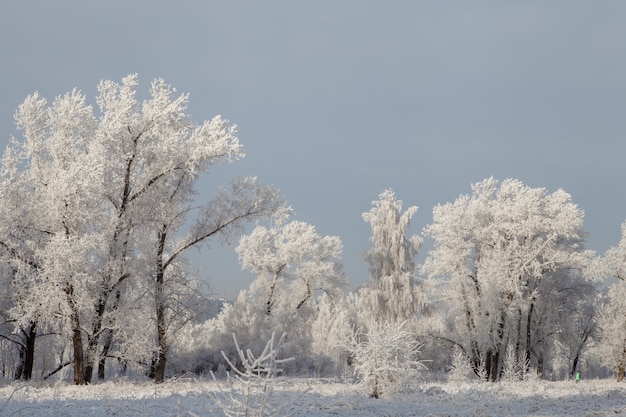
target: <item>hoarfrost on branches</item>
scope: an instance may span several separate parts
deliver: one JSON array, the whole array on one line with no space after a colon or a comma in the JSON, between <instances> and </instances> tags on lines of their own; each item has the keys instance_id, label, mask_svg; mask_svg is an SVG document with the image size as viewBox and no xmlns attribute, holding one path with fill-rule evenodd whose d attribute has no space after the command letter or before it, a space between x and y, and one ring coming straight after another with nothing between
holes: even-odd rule
<instances>
[{"instance_id":1,"label":"hoarfrost on branches","mask_svg":"<svg viewBox=\"0 0 626 417\"><path fill-rule=\"evenodd\" d=\"M599 340L598 353L602 363L615 373L618 381L623 381L626 373L626 221L622 225L622 235L618 246L610 248L604 256L607 274L620 280L610 288L604 302L600 305L596 321L598 327L597 331Z\"/></svg>"},{"instance_id":2,"label":"hoarfrost on branches","mask_svg":"<svg viewBox=\"0 0 626 417\"><path fill-rule=\"evenodd\" d=\"M440 288L440 297L456 314L451 315L457 339L469 353L475 368L483 366L490 379L496 380L501 376L503 360L508 346L512 345L518 357L523 353L540 372L561 322L568 317L561 312L569 306L569 299L588 296L589 286L585 285L586 280L593 277L589 272L594 254L584 249L583 213L571 200L571 196L560 189L549 195L545 189L527 187L517 180L508 179L499 184L495 179L489 178L472 186L472 195L462 195L453 202L435 207L433 211L433 223L425 228L425 234L434 239L434 247L422 268Z\"/></svg>"},{"instance_id":3,"label":"hoarfrost on branches","mask_svg":"<svg viewBox=\"0 0 626 417\"><path fill-rule=\"evenodd\" d=\"M375 398L405 389L418 377L420 371L427 369L423 361L418 358L421 345L415 340L415 336L403 329L405 323L378 323L373 321L363 330L355 330L349 336L345 344L353 359L353 371L369 396Z\"/></svg>"},{"instance_id":4,"label":"hoarfrost on branches","mask_svg":"<svg viewBox=\"0 0 626 417\"><path fill-rule=\"evenodd\" d=\"M368 320L364 316L368 315L374 320L398 323L408 321L411 326L426 303L423 288L416 283L415 272L416 266L414 260L422 243L422 239L419 235L405 236L412 218L417 211L417 206L409 207L406 211L402 212L402 201L397 199L393 191L388 189L379 194L379 201L374 201L369 212L363 213L362 218L371 225L372 232L371 241L374 246L363 255L369 266L370 280L357 292L357 301L359 305L359 315Z\"/></svg>"},{"instance_id":5,"label":"hoarfrost on branches","mask_svg":"<svg viewBox=\"0 0 626 417\"><path fill-rule=\"evenodd\" d=\"M156 381L162 380L170 341L192 312L180 310L180 297L193 296L194 278L188 272L184 254L188 248L201 245L214 236L227 242L241 234L243 222L269 216L283 216L289 209L275 189L262 185L254 176L237 179L203 207L194 207L197 179L216 164L240 159L246 155L236 135L236 127L219 115L198 125L186 114L188 94L180 95L162 79L152 81L149 97L141 102L136 97L138 75L124 77L121 84L103 80L98 86L97 115L78 89L56 98L50 106L37 92L26 99L14 116L23 138L13 138L3 157L0 186L6 197L2 202L0 210L7 220L0 228L0 245L3 263L13 271L11 285L16 289L9 315L16 319L17 328L36 337L35 328L48 328L71 341L75 384L89 383L96 368L99 378L104 378L107 357L115 356L124 364L148 363Z\"/></svg>"},{"instance_id":6,"label":"hoarfrost on branches","mask_svg":"<svg viewBox=\"0 0 626 417\"><path fill-rule=\"evenodd\" d=\"M278 339L273 332L260 355L256 356L249 348L245 351L241 349L234 333L233 338L239 360L232 360L222 351L224 357L231 369L232 374L228 373L225 387L220 383L220 390L212 395L214 399L226 416L231 417L245 416L250 417L281 416L292 415L294 410L288 411L294 406L288 402L276 404L272 397L273 389L280 381L279 377L282 372L281 365L294 360L294 358L279 359L278 357L285 339L285 333ZM212 373L214 381L218 381Z\"/></svg>"}]
</instances>

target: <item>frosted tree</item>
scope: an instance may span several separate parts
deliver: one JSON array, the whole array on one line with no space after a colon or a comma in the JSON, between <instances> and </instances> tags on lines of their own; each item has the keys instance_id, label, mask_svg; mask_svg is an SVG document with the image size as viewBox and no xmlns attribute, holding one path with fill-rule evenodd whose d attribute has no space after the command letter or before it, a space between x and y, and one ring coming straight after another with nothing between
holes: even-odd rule
<instances>
[{"instance_id":1,"label":"frosted tree","mask_svg":"<svg viewBox=\"0 0 626 417\"><path fill-rule=\"evenodd\" d=\"M55 100L51 107L37 93L27 98L16 114L18 125L24 132L23 141L13 140L3 159L3 187L8 194L29 202L29 215L14 220L0 239L6 261L15 266L22 291L13 311L22 330L35 321L61 328L73 342L74 381L78 384L90 381L96 365L100 377L104 376L105 359L115 345L118 352L129 351L119 346L122 342L145 350L132 354L146 362L156 352L155 369L162 370L165 364L168 297L174 292L166 284L185 281L184 254L189 248L200 246L211 238L221 236L226 240L240 233L242 222L288 210L275 189L261 185L255 178L239 178L203 207L194 207L193 200L197 179L217 163L233 161L245 156L233 126L219 116L197 126L186 113L188 95L176 95L174 89L161 80L152 82L149 98L141 102L135 98L138 76L130 75L120 84L106 80L99 84L97 102L101 113L97 117L77 90ZM150 323L156 323L153 345L128 343L129 330L139 319L147 321L143 331L151 331ZM153 311L130 312L124 302L145 308L150 304L138 297L152 296ZM12 199L6 203L7 211L20 200ZM154 378L163 379L158 370Z\"/></svg>"},{"instance_id":2,"label":"frosted tree","mask_svg":"<svg viewBox=\"0 0 626 417\"><path fill-rule=\"evenodd\" d=\"M157 243L155 254L155 295L158 353L152 370L154 378L159 382L163 379L169 345L168 338L176 336L167 330L175 329L172 319L176 317L173 307L181 305L177 302L167 302L180 295L179 286L170 285L176 277L183 278L182 287L186 287L184 276L171 270L180 269L176 263L184 252L191 247L199 245L207 239L219 234L227 243L231 236L235 235L241 230L243 222L274 215L280 215L288 210L275 189L263 186L255 177L247 177L236 180L230 189L222 188L217 197L204 207L201 213L187 235L182 238L170 239L181 225L186 213L190 211L190 207L185 203L188 197L181 192L182 187L176 184L172 187L167 211L161 211L161 215L155 215L153 219L160 218L161 222L155 222Z\"/></svg>"},{"instance_id":3,"label":"frosted tree","mask_svg":"<svg viewBox=\"0 0 626 417\"><path fill-rule=\"evenodd\" d=\"M409 383L417 377L420 371L427 369L423 361L418 358L420 348L420 344L415 341L415 337L403 328L406 323L387 323L371 322L364 331L355 330L348 338L345 345L353 358L354 364L354 371L359 381L365 388L370 397L375 398L395 392L407 387Z\"/></svg>"},{"instance_id":4,"label":"frosted tree","mask_svg":"<svg viewBox=\"0 0 626 417\"><path fill-rule=\"evenodd\" d=\"M369 265L370 280L358 293L358 297L362 305L363 313L383 322L402 322L416 319L417 314L424 305L425 301L422 290L417 284L415 278L415 264L414 260L423 241L419 235L406 236L412 218L417 211L417 206L409 207L406 211L402 212L402 201L397 199L393 191L387 189L380 194L379 200L373 202L371 210L363 214L363 219L370 224L372 231L371 241L374 247L365 253L365 259Z\"/></svg>"},{"instance_id":5,"label":"frosted tree","mask_svg":"<svg viewBox=\"0 0 626 417\"><path fill-rule=\"evenodd\" d=\"M460 346L456 345L453 349L451 364L449 368L448 377L449 380L456 383L469 381L476 378L475 371L470 359L462 349Z\"/></svg>"},{"instance_id":6,"label":"frosted tree","mask_svg":"<svg viewBox=\"0 0 626 417\"><path fill-rule=\"evenodd\" d=\"M275 189L263 186L255 177L246 177L234 180L230 188L222 188L215 197L202 207L193 207L194 186L200 174L206 174L212 165L241 158L245 155L236 135L236 128L219 116L198 125L192 123L186 112L188 95L175 96L176 91L162 80L152 82L151 98L141 104L134 98L137 76L128 76L121 85L111 82L101 82L99 102L104 114L102 135L98 150L110 160L117 156L115 162L108 164L107 178L117 186L108 189L112 222L110 246L106 260L107 274L102 279L110 284L101 298L105 301L112 289L130 275L127 259L133 249L139 248L146 254L147 266L140 265L152 279L152 294L154 298L157 347L151 373L158 382L163 379L168 348L169 309L168 302L176 291L167 285L186 280L177 263L188 249L202 245L214 237L221 237L225 241L239 233L244 222L288 210ZM189 221L192 226L181 235L182 228Z\"/></svg>"},{"instance_id":7,"label":"frosted tree","mask_svg":"<svg viewBox=\"0 0 626 417\"><path fill-rule=\"evenodd\" d=\"M573 377L578 369L584 357L591 346L595 331L595 317L598 300L598 284L568 271L562 279L555 279L545 280L541 290L542 296L545 301L537 304L533 314L534 344L530 347L533 354L533 366L540 375L546 372L559 372L558 365L562 360L568 367L562 370ZM562 377L562 375L552 375L552 377Z\"/></svg>"},{"instance_id":8,"label":"frosted tree","mask_svg":"<svg viewBox=\"0 0 626 417\"><path fill-rule=\"evenodd\" d=\"M523 353L536 365L545 359L538 356L534 348L547 336L556 334L543 326L557 325L558 309L568 309L567 294L557 288L569 288L577 276L587 277L589 265L593 263L593 253L584 249L583 213L571 200L571 196L560 189L549 195L545 189L527 187L517 180L507 179L500 184L492 177L472 186L472 195L460 195L455 202L435 207L433 211L433 223L425 228L425 234L434 240L434 248L429 254L422 270L439 285L441 299L446 300L450 308L456 337L470 355L476 370L483 364L490 379L497 380L500 376L504 356L508 345L512 344L517 358ZM538 310L554 312L551 317L538 320Z\"/></svg>"},{"instance_id":9,"label":"frosted tree","mask_svg":"<svg viewBox=\"0 0 626 417\"><path fill-rule=\"evenodd\" d=\"M339 262L342 246L340 239L334 236L320 237L313 226L299 221L293 221L286 224L268 228L258 226L248 235L242 237L237 250L242 267L249 270L266 281L268 285L265 306L265 313L270 316L274 307L279 287L290 287L290 298L294 304L294 311L298 310L306 304L318 290L326 292L335 297L340 296L347 283Z\"/></svg>"},{"instance_id":10,"label":"frosted tree","mask_svg":"<svg viewBox=\"0 0 626 417\"><path fill-rule=\"evenodd\" d=\"M606 253L604 257L607 273L611 276L617 278L618 282L612 285L608 292L607 299L600 307L597 318L600 359L609 368L615 371L618 381L623 381L626 371L626 221L622 225L622 236L618 246L610 248Z\"/></svg>"},{"instance_id":11,"label":"frosted tree","mask_svg":"<svg viewBox=\"0 0 626 417\"><path fill-rule=\"evenodd\" d=\"M615 373L618 382L623 381L626 371L626 282L620 281L609 288L606 300L598 309L596 321L598 327L597 331L598 337L598 345L596 349L600 362Z\"/></svg>"},{"instance_id":12,"label":"frosted tree","mask_svg":"<svg viewBox=\"0 0 626 417\"><path fill-rule=\"evenodd\" d=\"M3 319L3 336L5 340L11 341L18 350L19 361L15 371L15 378L29 380L32 376L35 354L35 342L37 335L37 317L20 327L15 326L16 321L11 310L22 301L27 293L28 277L37 274L41 267L35 256L38 248L42 247L50 239L48 235L31 227L34 221L32 213L27 210L27 197L22 184L23 178L16 165L17 161L9 148L3 162L0 174L0 191L4 197L0 201L0 215L3 220L0 224L0 244L1 280L2 296L0 304L0 314Z\"/></svg>"},{"instance_id":13,"label":"frosted tree","mask_svg":"<svg viewBox=\"0 0 626 417\"><path fill-rule=\"evenodd\" d=\"M347 352L340 342L344 340L352 331L355 321L351 319L347 298L334 299L323 293L318 300L314 319L311 324L311 330L312 340L311 350L315 357L314 370L316 375L336 376L339 372L343 371L347 361Z\"/></svg>"},{"instance_id":14,"label":"frosted tree","mask_svg":"<svg viewBox=\"0 0 626 417\"><path fill-rule=\"evenodd\" d=\"M340 238L332 236L320 236L312 225L299 221L277 221L270 227L257 226L251 233L242 237L237 250L242 268L248 269L257 276L248 289L240 294L231 310L221 318L224 324L224 331L235 333L245 344L247 337L253 340L265 340L273 332L290 334L286 348L287 354L292 355L309 350L311 343L311 327L316 311L316 293L326 293L331 299L340 299L347 284L340 262L342 247Z\"/></svg>"},{"instance_id":15,"label":"frosted tree","mask_svg":"<svg viewBox=\"0 0 626 417\"><path fill-rule=\"evenodd\" d=\"M4 260L12 265L15 283L19 290L15 295L16 302L11 312L19 329L24 330L36 325L41 328L52 327L59 330L71 340L76 368L74 379L77 384L83 381L82 368L83 350L81 314L87 295L94 284L94 265L91 261L100 244L99 236L91 231L92 222L102 207L89 182L98 175L99 165L91 163L88 143L96 123L91 110L78 90L56 98L49 108L45 99L36 94L28 97L15 114L17 127L23 131L24 140L13 139L3 157L3 188L9 198L3 204L3 211L11 211L10 206L21 204L29 210L17 210L19 217L13 215L7 218L2 238L5 255Z\"/></svg>"},{"instance_id":16,"label":"frosted tree","mask_svg":"<svg viewBox=\"0 0 626 417\"><path fill-rule=\"evenodd\" d=\"M521 356L516 356L516 355L513 345L508 345L504 356L501 380L505 382L516 382L526 380L531 375L533 375L530 365L529 359L526 355L526 352L521 352Z\"/></svg>"},{"instance_id":17,"label":"frosted tree","mask_svg":"<svg viewBox=\"0 0 626 417\"><path fill-rule=\"evenodd\" d=\"M11 311L22 299L23 290L17 269L12 266L10 261L3 261L0 288L0 338L6 342L10 342L9 352L17 350L16 354L11 356L16 356L15 367L13 377L17 380L28 380L32 379L35 357L35 342L38 335L37 320L33 320L22 328L15 325L16 321ZM6 372L5 376L9 377L10 368L5 365ZM21 270L21 274L25 273L23 264ZM36 270L31 269L29 273L36 273ZM17 261L17 263L22 263L22 261ZM8 255L6 258L12 258Z\"/></svg>"},{"instance_id":18,"label":"frosted tree","mask_svg":"<svg viewBox=\"0 0 626 417\"><path fill-rule=\"evenodd\" d=\"M622 236L618 246L610 248L606 253L603 259L607 274L622 281L626 281L626 222L624 222L621 227Z\"/></svg>"}]
</instances>

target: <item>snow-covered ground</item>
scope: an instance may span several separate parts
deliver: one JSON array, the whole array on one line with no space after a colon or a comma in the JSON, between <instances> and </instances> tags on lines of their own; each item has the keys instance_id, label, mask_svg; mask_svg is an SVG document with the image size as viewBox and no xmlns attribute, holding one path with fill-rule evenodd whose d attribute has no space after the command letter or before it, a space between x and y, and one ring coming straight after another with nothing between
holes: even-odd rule
<instances>
[{"instance_id":1,"label":"snow-covered ground","mask_svg":"<svg viewBox=\"0 0 626 417\"><path fill-rule=\"evenodd\" d=\"M358 386L342 383L308 379L289 379L274 391L272 401L285 404L297 410L295 415L308 416L346 416L350 417L381 416L626 416L626 384L607 380L592 380L557 382L540 381L517 383L424 384L419 390L379 399L368 399ZM218 391L215 382L203 380L179 380L158 385L148 382L133 382L118 380L95 385L78 387L66 383L46 384L7 383L0 388L0 416L70 416L83 417L120 416L173 417L183 416L194 417L224 415L215 402L214 395Z\"/></svg>"}]
</instances>

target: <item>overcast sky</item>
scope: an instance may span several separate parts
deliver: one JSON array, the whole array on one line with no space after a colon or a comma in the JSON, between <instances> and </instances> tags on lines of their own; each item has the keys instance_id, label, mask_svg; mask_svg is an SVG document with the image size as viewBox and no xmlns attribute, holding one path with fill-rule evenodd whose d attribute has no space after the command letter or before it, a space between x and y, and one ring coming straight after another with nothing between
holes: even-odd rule
<instances>
[{"instance_id":1,"label":"overcast sky","mask_svg":"<svg viewBox=\"0 0 626 417\"><path fill-rule=\"evenodd\" d=\"M362 253L370 247L370 228L360 217L385 188L391 188L406 206L420 206L410 232L419 233L432 219L432 208L470 192L470 185L492 175L498 179L516 178L533 187L563 188L584 211L589 248L602 252L619 242L621 224L626 218L626 24L626 2L622 1L377 1L354 0L276 1L157 1L153 0L4 1L0 7L0 143L3 148L14 131L13 112L27 95L37 90L50 100L78 86L95 105L96 84L102 79L121 80L126 74L139 73L141 91L147 92L152 78L161 77L180 91L190 93L190 112L197 123L220 114L239 126L239 137L248 154L246 160L217 168L197 187L202 196L214 194L216 185L238 175L253 175L279 188L296 211L296 219L313 224L321 235L338 235L344 243L344 267L353 289L369 278ZM234 250L222 250L216 243L193 262L215 290L232 298L236 291L247 287L253 276L240 270ZM425 257L428 241L418 261Z\"/></svg>"}]
</instances>

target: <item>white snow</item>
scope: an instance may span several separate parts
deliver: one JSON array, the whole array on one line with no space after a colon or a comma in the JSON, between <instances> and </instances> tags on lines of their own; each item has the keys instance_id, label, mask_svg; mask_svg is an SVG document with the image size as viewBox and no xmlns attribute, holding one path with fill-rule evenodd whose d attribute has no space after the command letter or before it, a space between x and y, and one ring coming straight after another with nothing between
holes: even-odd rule
<instances>
[{"instance_id":1,"label":"white snow","mask_svg":"<svg viewBox=\"0 0 626 417\"><path fill-rule=\"evenodd\" d=\"M626 384L607 380L584 380L578 383L571 381L556 382L536 381L513 383L426 383L418 390L379 399L369 399L358 385L325 380L288 378L274 389L272 402L286 404L296 415L317 417L328 416L362 417L373 416L626 416ZM111 416L182 417L222 416L222 412L215 403L213 395L218 392L216 382L202 379L184 379L159 384L122 380L116 380L88 386L74 386L62 381L52 384L30 383L7 383L0 387L0 416L61 416L92 417Z\"/></svg>"}]
</instances>

